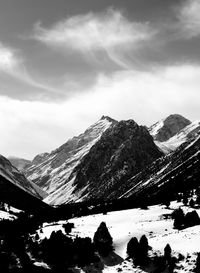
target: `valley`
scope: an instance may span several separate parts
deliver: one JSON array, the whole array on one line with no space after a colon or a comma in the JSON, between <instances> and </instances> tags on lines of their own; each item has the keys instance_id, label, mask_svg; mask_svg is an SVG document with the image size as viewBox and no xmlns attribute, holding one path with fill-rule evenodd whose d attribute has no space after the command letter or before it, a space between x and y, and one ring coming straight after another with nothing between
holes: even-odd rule
<instances>
[{"instance_id":1,"label":"valley","mask_svg":"<svg viewBox=\"0 0 200 273\"><path fill-rule=\"evenodd\" d=\"M16 158L9 160L1 156L0 174L1 200L4 210L0 214L0 224L8 228L2 238L5 242L12 229L17 229L16 236L22 238L23 248L28 250L25 255L13 246L14 254L20 261L23 273L27 258L29 262L27 269L31 272L58 272L60 266L66 267L67 272L93 273L126 272L157 272L161 273L180 272L195 272L199 251L200 221L188 226L183 226L178 229L174 228L174 220L171 213L181 207L185 214L195 210L200 217L199 201L200 182L200 121L191 122L180 115L172 115L148 128L137 124L134 120L120 121L104 116L83 133L69 140L54 151L36 155L32 162ZM133 236L139 240L144 234L149 242L148 257L145 264L138 264L127 256L127 245ZM106 224L113 241L113 251L109 250L105 257L95 247L93 236L102 222ZM163 260L164 249L168 243L171 248L173 265ZM76 243L81 249L86 243L89 253L82 260L80 251L76 253ZM75 254L66 258L69 264L64 266L64 251L70 251ZM59 249L58 253L51 261L54 252L53 242ZM16 213L12 211L14 207L20 210ZM10 251L5 243L6 253ZM163 263L161 271L160 267L159 263ZM62 258L58 263L60 254Z\"/></svg>"}]
</instances>

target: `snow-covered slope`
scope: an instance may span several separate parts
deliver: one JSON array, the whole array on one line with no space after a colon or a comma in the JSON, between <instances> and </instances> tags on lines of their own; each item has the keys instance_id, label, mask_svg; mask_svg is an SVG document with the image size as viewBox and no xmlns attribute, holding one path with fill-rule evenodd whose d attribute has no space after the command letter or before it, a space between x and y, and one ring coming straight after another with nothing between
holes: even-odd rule
<instances>
[{"instance_id":1,"label":"snow-covered slope","mask_svg":"<svg viewBox=\"0 0 200 273\"><path fill-rule=\"evenodd\" d=\"M167 198L171 199L176 196L177 192L183 191L198 186L200 175L200 128L196 127L199 129L192 135L194 136L190 138L172 153L155 161L142 172L135 176L130 179L119 188L119 192L124 192L126 188L128 190L119 197L144 196L150 200L158 203Z\"/></svg>"},{"instance_id":2,"label":"snow-covered slope","mask_svg":"<svg viewBox=\"0 0 200 273\"><path fill-rule=\"evenodd\" d=\"M144 233L149 240L149 245L153 248L153 252L163 256L164 252L164 247L169 243L175 256L177 256L180 252L184 257L177 266L175 272L181 273L186 272L194 272L193 269L195 265L196 253L200 251L200 226L196 226L179 231L173 228L173 221L170 217L166 220L165 216L171 214L173 210L178 208L184 204L180 203L172 202L169 209L167 209L163 206L159 205L149 207L148 210L134 209L120 211L110 212L105 215L103 214L92 215L83 217L70 219L69 222L74 223L75 228L73 229L71 234L72 236L89 237L93 239L94 234L101 222L105 222L113 239L114 247L116 254L120 256L124 260L127 256L126 252L127 244L132 237L137 237L139 240ZM153 272L147 270L143 271L138 267L133 266L130 262L122 260L117 266L105 266L103 273L109 273L125 272L134 273ZM62 225L64 222L62 221L57 224L49 226L45 224L43 228L43 233L39 233L42 238L49 237L52 231L57 230L61 230L64 232ZM187 207L181 207L186 212L192 210ZM200 209L197 210L200 217Z\"/></svg>"},{"instance_id":3,"label":"snow-covered slope","mask_svg":"<svg viewBox=\"0 0 200 273\"><path fill-rule=\"evenodd\" d=\"M161 142L166 141L178 133L184 128L190 124L192 122L182 116L177 114L173 114L151 126L149 129L150 134L152 135L155 140Z\"/></svg>"},{"instance_id":4,"label":"snow-covered slope","mask_svg":"<svg viewBox=\"0 0 200 273\"><path fill-rule=\"evenodd\" d=\"M4 177L5 178L12 183L31 194L37 197L37 198L41 198L41 197L37 191L32 185L25 177L25 176L16 169L11 163L9 163L11 162L1 155L0 156L0 176Z\"/></svg>"},{"instance_id":5,"label":"snow-covered slope","mask_svg":"<svg viewBox=\"0 0 200 273\"><path fill-rule=\"evenodd\" d=\"M195 121L185 127L177 133L177 134L170 138L166 141L162 142L158 141L155 141L155 144L166 154L176 150L180 145L188 141L191 137L195 136L196 132L198 132L200 128L200 121Z\"/></svg>"},{"instance_id":6,"label":"snow-covered slope","mask_svg":"<svg viewBox=\"0 0 200 273\"><path fill-rule=\"evenodd\" d=\"M162 120L149 127L149 131L152 136L154 139L155 143L164 154L169 154L169 153L174 151L182 144L188 141L191 137L195 136L196 132L200 129L200 121L197 121L191 122L180 115L174 114L176 115L171 115L165 119Z\"/></svg>"},{"instance_id":7,"label":"snow-covered slope","mask_svg":"<svg viewBox=\"0 0 200 273\"><path fill-rule=\"evenodd\" d=\"M1 155L0 156L0 197L1 201L8 203L8 204L20 209L29 211L33 212L34 210L39 212L41 208L47 207L47 205L40 200L45 196L43 191L37 186L33 183L27 180L25 176L14 167L10 162L10 161Z\"/></svg>"},{"instance_id":8,"label":"snow-covered slope","mask_svg":"<svg viewBox=\"0 0 200 273\"><path fill-rule=\"evenodd\" d=\"M44 199L48 204L59 205L64 203L98 199L107 198L116 191L118 191L118 187L134 174L140 171L156 159L163 155L155 144L147 129L143 126L139 126L135 121L131 120L117 122L110 118L103 116L98 122L91 126L82 134L69 140L63 145L49 154L45 154L41 163L31 166L26 172L27 177L48 192L48 197Z\"/></svg>"},{"instance_id":9,"label":"snow-covered slope","mask_svg":"<svg viewBox=\"0 0 200 273\"><path fill-rule=\"evenodd\" d=\"M163 183L168 186L174 179L174 174L175 170L183 165L189 169L191 174L188 175L194 176L194 170L188 166L190 161L194 159L194 168L196 168L195 158L197 157L197 150L199 146L198 137L200 126L198 121L192 123L180 115L170 115L169 117L149 128L149 132L145 127L138 125L134 120L123 121L117 122L108 117L103 117L96 123L90 127L82 134L69 140L63 145L57 149L51 152L36 156L34 165L27 169L26 173L28 178L47 191L49 195L44 199L48 204L59 205L73 201L74 202L99 199L99 201L111 198L128 197L138 193L143 194L158 193L162 189L163 174L167 174L169 183ZM166 154L173 151L169 156L163 157L163 150ZM194 145L189 143L196 141ZM191 148L185 148L189 144Z\"/></svg>"},{"instance_id":10,"label":"snow-covered slope","mask_svg":"<svg viewBox=\"0 0 200 273\"><path fill-rule=\"evenodd\" d=\"M34 165L27 169L26 174L28 178L32 181L37 183L41 187L50 194L54 194L56 190L57 191L61 191L63 195L68 195L72 192L73 188L72 181L66 182L70 176L75 167L79 164L82 158L88 153L91 148L99 139L104 132L111 126L116 122L110 118L103 116L100 120L91 126L82 134L78 136L71 139L57 149L48 154L47 152L42 156L37 156L33 162Z\"/></svg>"},{"instance_id":11,"label":"snow-covered slope","mask_svg":"<svg viewBox=\"0 0 200 273\"><path fill-rule=\"evenodd\" d=\"M149 164L159 157L163 155L158 149L154 143L152 138L146 128L138 125L135 121L131 120L117 122L105 131L95 144L84 155L79 163L75 167L68 180L61 187L57 187L57 190L49 195L45 200L51 204L57 204L66 203L72 201L81 201L103 199L109 199L111 194L117 192L120 185L134 174L138 173Z\"/></svg>"}]
</instances>

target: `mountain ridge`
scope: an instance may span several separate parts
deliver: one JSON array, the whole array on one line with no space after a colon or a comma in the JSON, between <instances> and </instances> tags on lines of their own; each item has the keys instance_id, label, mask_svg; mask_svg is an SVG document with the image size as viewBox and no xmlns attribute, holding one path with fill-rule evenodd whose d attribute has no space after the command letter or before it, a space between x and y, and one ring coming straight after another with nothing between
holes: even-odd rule
<instances>
[{"instance_id":1,"label":"mountain ridge","mask_svg":"<svg viewBox=\"0 0 200 273\"><path fill-rule=\"evenodd\" d=\"M108 192L108 188L104 187L105 183L109 184L113 184L113 177L110 181L110 176L115 176L120 181L122 178L122 173L125 172L125 176L130 176L131 170L135 172L139 170L145 165L148 164L156 158L162 155L154 143L152 138L146 128L138 125L135 121L131 120L126 121L121 121L116 123L105 131L100 138L91 148L87 154L82 159L72 172L66 184L49 195L45 201L52 204L64 203L72 200L77 201L93 198L102 195L106 196ZM145 147L143 154L139 156L142 147ZM122 161L125 157L127 161L126 167ZM135 165L135 170L131 167ZM131 157L132 154L135 162ZM102 182L97 182L98 179ZM139 162L143 162L140 165ZM99 191L100 188L102 192ZM117 184L115 180L115 184ZM111 191L112 186L110 188Z\"/></svg>"},{"instance_id":2,"label":"mountain ridge","mask_svg":"<svg viewBox=\"0 0 200 273\"><path fill-rule=\"evenodd\" d=\"M27 177L41 187L48 191L48 195L45 199L45 202L55 205L71 202L77 202L99 198L110 198L119 197L119 192L123 196L127 191L131 193L132 181L136 181L132 177L140 177L142 173L149 169L149 175L154 177L153 168L150 166L156 162L165 161L166 155L173 159L173 155L179 148L190 143L191 139L195 139L200 127L199 121L192 122L180 115L174 114L147 128L146 126L140 126L133 120L121 121L117 121L107 116L103 116L95 123L88 128L81 134L72 138L56 149L49 153L38 155L34 158L35 165L33 165L26 170ZM166 124L173 127L171 130L166 129ZM138 179L135 187L140 187L141 182L137 185ZM143 183L147 186L147 180ZM159 139L161 134L164 138ZM158 174L162 170L158 169Z\"/></svg>"}]
</instances>

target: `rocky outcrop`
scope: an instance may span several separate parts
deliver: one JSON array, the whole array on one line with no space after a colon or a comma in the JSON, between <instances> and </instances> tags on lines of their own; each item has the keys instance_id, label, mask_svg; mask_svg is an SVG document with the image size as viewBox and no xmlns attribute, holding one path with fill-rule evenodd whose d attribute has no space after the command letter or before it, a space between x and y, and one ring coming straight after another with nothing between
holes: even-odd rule
<instances>
[{"instance_id":1,"label":"rocky outcrop","mask_svg":"<svg viewBox=\"0 0 200 273\"><path fill-rule=\"evenodd\" d=\"M49 153L41 153L43 154L39 154L35 156L31 163L31 165L39 165L41 163L48 157Z\"/></svg>"}]
</instances>

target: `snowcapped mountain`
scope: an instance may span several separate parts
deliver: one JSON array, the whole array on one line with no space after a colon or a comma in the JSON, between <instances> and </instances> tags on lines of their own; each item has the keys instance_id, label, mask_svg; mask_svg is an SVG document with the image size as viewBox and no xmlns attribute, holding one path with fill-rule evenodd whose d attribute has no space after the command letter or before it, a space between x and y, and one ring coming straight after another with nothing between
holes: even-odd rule
<instances>
[{"instance_id":1,"label":"snowcapped mountain","mask_svg":"<svg viewBox=\"0 0 200 273\"><path fill-rule=\"evenodd\" d=\"M171 115L165 119L158 122L150 127L149 130L150 133L154 139L155 143L160 149L160 150L166 154L167 154L174 151L182 144L188 141L191 137L195 136L196 132L200 129L200 121L196 121L192 122L179 115L175 114L177 115Z\"/></svg>"},{"instance_id":2,"label":"snowcapped mountain","mask_svg":"<svg viewBox=\"0 0 200 273\"><path fill-rule=\"evenodd\" d=\"M51 204L57 204L66 203L72 201L77 201L101 199L108 199L111 194L118 189L121 184L130 177L141 170L146 166L162 155L154 143L152 138L145 127L139 125L132 120L116 122L106 130L72 171L68 179L61 187L57 187L57 190L50 194L45 201Z\"/></svg>"},{"instance_id":3,"label":"snowcapped mountain","mask_svg":"<svg viewBox=\"0 0 200 273\"><path fill-rule=\"evenodd\" d=\"M27 169L26 173L28 178L47 191L49 195L45 200L47 203L56 205L73 201L90 200L96 198L109 198L110 194L119 187L119 185L136 173L141 170L156 159L163 155L154 143L153 139L146 128L137 124L132 120L118 122L108 117L103 116L98 122L91 126L82 134L69 140L63 145L49 154L46 154L43 161L37 165L34 165Z\"/></svg>"},{"instance_id":4,"label":"snowcapped mountain","mask_svg":"<svg viewBox=\"0 0 200 273\"><path fill-rule=\"evenodd\" d=\"M149 129L150 134L153 136L156 141L162 142L166 141L178 133L185 127L191 123L192 122L182 116L177 114L173 114L151 126Z\"/></svg>"},{"instance_id":5,"label":"snowcapped mountain","mask_svg":"<svg viewBox=\"0 0 200 273\"><path fill-rule=\"evenodd\" d=\"M177 134L170 138L168 140L163 142L155 141L155 144L166 154L176 150L179 146L186 142L191 138L199 131L200 127L200 121L195 121L185 127L177 133Z\"/></svg>"},{"instance_id":6,"label":"snowcapped mountain","mask_svg":"<svg viewBox=\"0 0 200 273\"><path fill-rule=\"evenodd\" d=\"M57 149L48 154L48 153L36 156L32 163L32 166L26 170L26 175L31 181L35 182L46 191L50 194L53 194L58 188L62 191L67 185L69 192L72 188L69 183L66 183L75 167L79 164L82 159L89 151L94 144L98 141L101 136L109 127L113 126L117 122L109 117L103 116L100 120L88 128L84 133L69 140L64 144Z\"/></svg>"},{"instance_id":7,"label":"snowcapped mountain","mask_svg":"<svg viewBox=\"0 0 200 273\"><path fill-rule=\"evenodd\" d=\"M165 141L158 141L156 136L163 125L163 120L154 125L149 130L154 138L155 144L167 155L160 158L155 161L141 172L135 175L120 186L117 192L113 193L117 198L139 197L148 199L147 197L157 202L176 195L178 192L198 186L198 181L200 177L200 168L199 170L200 162L200 121L194 121L180 130L174 135Z\"/></svg>"},{"instance_id":8,"label":"snowcapped mountain","mask_svg":"<svg viewBox=\"0 0 200 273\"><path fill-rule=\"evenodd\" d=\"M148 197L152 200L160 201L160 202L167 198L171 199L174 196L176 196L177 192L181 192L185 190L194 188L199 186L200 172L200 130L199 123L193 123L199 126L193 126L195 133L192 131L193 136L189 138L173 152L164 157L159 159L154 162L143 171L129 179L126 183L119 188L119 192L124 192L126 187L127 191L121 195L117 193L117 197L144 196ZM183 131L179 135L184 136ZM187 132L187 129L185 127L185 132Z\"/></svg>"},{"instance_id":9,"label":"snowcapped mountain","mask_svg":"<svg viewBox=\"0 0 200 273\"><path fill-rule=\"evenodd\" d=\"M0 156L0 196L1 200L17 208L24 210L28 210L32 212L35 211L39 211L40 208L44 208L47 206L40 200L46 195L38 186L33 183L28 181L25 176L14 167L10 162L10 161L1 155Z\"/></svg>"},{"instance_id":10,"label":"snowcapped mountain","mask_svg":"<svg viewBox=\"0 0 200 273\"><path fill-rule=\"evenodd\" d=\"M175 171L180 168L180 178L182 172L187 176L186 171L190 170L189 176L193 177L196 172L196 162L199 139L200 125L199 121L192 122L179 115L170 115L169 117L155 124L148 129L144 126L139 126L134 120L122 121L118 122L108 117L103 116L100 120L91 126L82 134L71 139L54 151L36 156L32 163L32 166L26 170L26 174L29 179L43 189L48 192L48 196L44 199L48 204L59 205L64 203L91 200L102 200L133 196L136 194L148 195L157 196L155 193L164 188L164 184L170 189L171 182L179 174ZM168 178L166 183L161 182L166 173ZM188 166L191 161L192 167ZM185 170L180 166L185 166Z\"/></svg>"}]
</instances>

